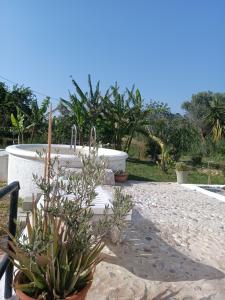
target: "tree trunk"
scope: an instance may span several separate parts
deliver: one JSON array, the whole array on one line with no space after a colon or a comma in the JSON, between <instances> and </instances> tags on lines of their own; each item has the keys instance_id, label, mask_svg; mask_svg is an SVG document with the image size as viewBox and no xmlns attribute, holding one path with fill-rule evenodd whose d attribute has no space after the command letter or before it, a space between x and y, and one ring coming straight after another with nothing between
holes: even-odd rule
<instances>
[{"instance_id":1,"label":"tree trunk","mask_svg":"<svg viewBox=\"0 0 225 300\"><path fill-rule=\"evenodd\" d=\"M35 126L33 126L31 136L31 142L30 140L31 144L33 141L35 129Z\"/></svg>"},{"instance_id":2,"label":"tree trunk","mask_svg":"<svg viewBox=\"0 0 225 300\"><path fill-rule=\"evenodd\" d=\"M81 130L83 129L79 130L79 145L82 146L83 146L84 141L83 140L83 130Z\"/></svg>"},{"instance_id":3,"label":"tree trunk","mask_svg":"<svg viewBox=\"0 0 225 300\"><path fill-rule=\"evenodd\" d=\"M130 148L134 133L134 130L132 130L131 134L128 140L127 149L126 147L126 152L129 153Z\"/></svg>"}]
</instances>

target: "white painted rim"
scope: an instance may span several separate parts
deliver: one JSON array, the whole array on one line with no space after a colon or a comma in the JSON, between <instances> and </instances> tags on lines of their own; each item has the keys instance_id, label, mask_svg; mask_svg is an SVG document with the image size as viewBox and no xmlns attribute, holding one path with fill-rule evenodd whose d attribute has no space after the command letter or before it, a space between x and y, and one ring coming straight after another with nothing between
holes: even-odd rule
<instances>
[{"instance_id":1,"label":"white painted rim","mask_svg":"<svg viewBox=\"0 0 225 300\"><path fill-rule=\"evenodd\" d=\"M17 145L12 145L7 147L6 149L7 153L17 156L26 158L35 159L39 159L39 155L36 152L36 147L40 148L47 149L47 144L19 144ZM103 148L98 148L99 157L106 157L104 158L111 160L109 161L118 160L123 160L127 159L128 156L126 152L111 149ZM67 161L74 160L74 157L77 157L77 155L68 154L52 153L51 157L61 157L59 158ZM54 144L53 143L52 148L65 149L70 149L70 145L58 145ZM89 152L89 147L76 146L77 151L78 150L82 150L82 148L85 152Z\"/></svg>"},{"instance_id":2,"label":"white painted rim","mask_svg":"<svg viewBox=\"0 0 225 300\"><path fill-rule=\"evenodd\" d=\"M225 202L225 196L221 195L211 191L209 191L203 188L203 186L213 187L216 188L220 188L225 187L225 185L213 185L201 184L195 185L197 184L180 184L183 186L194 191L195 191L199 192L208 196L216 199L220 201Z\"/></svg>"}]
</instances>

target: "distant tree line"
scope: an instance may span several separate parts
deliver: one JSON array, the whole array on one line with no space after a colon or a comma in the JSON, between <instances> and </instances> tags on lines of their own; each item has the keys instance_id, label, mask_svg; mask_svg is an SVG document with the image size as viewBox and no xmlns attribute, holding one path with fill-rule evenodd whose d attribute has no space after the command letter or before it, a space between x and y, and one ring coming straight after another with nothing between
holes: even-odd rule
<instances>
[{"instance_id":1,"label":"distant tree line","mask_svg":"<svg viewBox=\"0 0 225 300\"><path fill-rule=\"evenodd\" d=\"M89 74L88 79L88 91L83 91L75 80L71 80L75 90L69 93L68 98L59 100L53 120L53 143L70 143L71 125L76 124L78 131L78 144L83 145L88 145L90 136L90 128L95 125L97 132L97 141L107 147L129 152L131 148L133 139L143 140L146 144L146 151L154 162L159 162L162 169L166 172L170 160L178 160L182 154L186 153L190 155L206 156L219 154L225 155L225 116L225 93L201 92L193 95L190 100L183 102L182 107L186 111L184 115L172 113L167 104L149 100L144 100L139 90L134 87L121 91L117 83L109 87L105 93L101 93L99 80L94 88ZM25 143L44 143L47 139L47 131L48 109L50 98L44 99L40 105L36 97L29 88L14 86L10 90L5 83L0 82L0 142L3 146L12 142Z\"/></svg>"}]
</instances>

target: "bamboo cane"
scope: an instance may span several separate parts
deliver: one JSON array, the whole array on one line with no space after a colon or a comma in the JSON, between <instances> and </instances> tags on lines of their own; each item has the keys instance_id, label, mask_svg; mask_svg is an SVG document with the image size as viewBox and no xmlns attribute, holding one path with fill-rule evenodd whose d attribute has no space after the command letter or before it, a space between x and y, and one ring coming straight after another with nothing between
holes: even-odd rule
<instances>
[{"instance_id":1,"label":"bamboo cane","mask_svg":"<svg viewBox=\"0 0 225 300\"><path fill-rule=\"evenodd\" d=\"M48 132L48 144L47 161L47 179L49 183L50 178L51 162L51 151L52 135L52 104L50 103L49 115Z\"/></svg>"}]
</instances>

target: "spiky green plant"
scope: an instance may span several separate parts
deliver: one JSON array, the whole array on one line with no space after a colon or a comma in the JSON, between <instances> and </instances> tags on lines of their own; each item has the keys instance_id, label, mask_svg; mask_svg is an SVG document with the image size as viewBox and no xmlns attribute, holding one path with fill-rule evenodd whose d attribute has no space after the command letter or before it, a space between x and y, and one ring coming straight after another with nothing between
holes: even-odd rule
<instances>
[{"instance_id":1,"label":"spiky green plant","mask_svg":"<svg viewBox=\"0 0 225 300\"><path fill-rule=\"evenodd\" d=\"M50 181L42 177L33 176L37 185L42 192L43 198L42 204L34 200L33 204L32 215L27 217L27 221L26 232L19 238L13 238L9 243L9 247L4 250L8 253L14 264L20 271L19 282L15 282L15 288L20 289L33 298L49 300L64 299L68 296L77 293L91 281L96 264L100 261L100 254L104 246L103 239L113 225L121 226L125 216L132 207L131 201L128 196L123 196L121 190L117 190L115 196L114 209L114 215L110 216L106 213L103 218L93 225L92 219L93 215L92 209L93 201L96 195L95 189L101 182L105 172L105 162L97 157L97 153L95 150L91 155L83 158L83 165L82 172L76 173L68 172L58 164L57 160L51 163Z\"/></svg>"}]
</instances>

